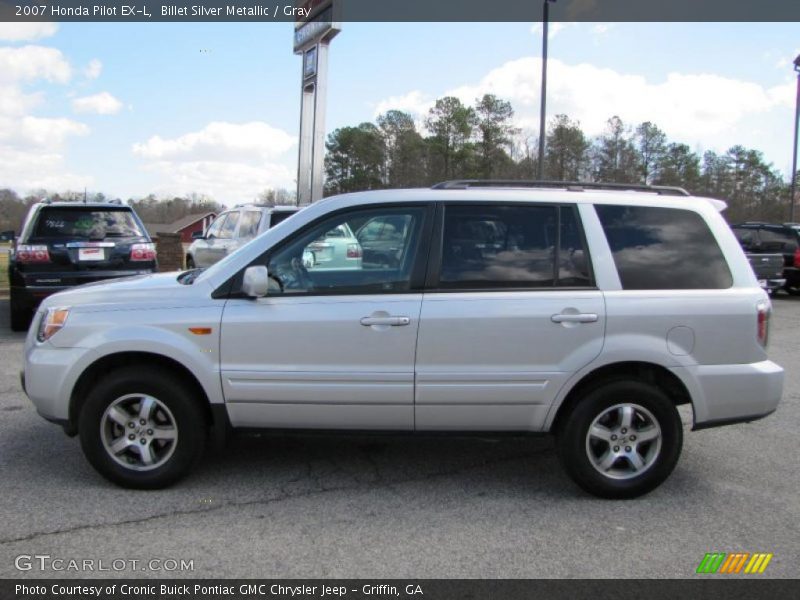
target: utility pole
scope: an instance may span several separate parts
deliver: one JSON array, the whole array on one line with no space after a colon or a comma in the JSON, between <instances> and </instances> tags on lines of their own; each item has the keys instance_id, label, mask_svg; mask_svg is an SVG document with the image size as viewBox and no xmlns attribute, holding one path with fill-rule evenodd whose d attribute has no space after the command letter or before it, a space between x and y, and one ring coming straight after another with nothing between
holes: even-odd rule
<instances>
[{"instance_id":1,"label":"utility pole","mask_svg":"<svg viewBox=\"0 0 800 600\"><path fill-rule=\"evenodd\" d=\"M547 78L549 9L549 5L557 0L544 0L543 5L543 31L542 54L541 102L538 163L538 180L544 180L544 161L546 117L546 100Z\"/></svg>"}]
</instances>

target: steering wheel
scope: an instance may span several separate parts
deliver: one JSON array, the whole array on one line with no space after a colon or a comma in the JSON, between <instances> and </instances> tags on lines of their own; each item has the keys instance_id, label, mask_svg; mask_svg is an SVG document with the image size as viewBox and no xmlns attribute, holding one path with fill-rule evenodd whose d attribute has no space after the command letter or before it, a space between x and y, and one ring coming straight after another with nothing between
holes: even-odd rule
<instances>
[{"instance_id":1,"label":"steering wheel","mask_svg":"<svg viewBox=\"0 0 800 600\"><path fill-rule=\"evenodd\" d=\"M301 258L295 257L288 263L283 263L275 267L274 272L274 277L280 286L282 294L285 290L311 291L314 287L313 282L308 273Z\"/></svg>"}]
</instances>

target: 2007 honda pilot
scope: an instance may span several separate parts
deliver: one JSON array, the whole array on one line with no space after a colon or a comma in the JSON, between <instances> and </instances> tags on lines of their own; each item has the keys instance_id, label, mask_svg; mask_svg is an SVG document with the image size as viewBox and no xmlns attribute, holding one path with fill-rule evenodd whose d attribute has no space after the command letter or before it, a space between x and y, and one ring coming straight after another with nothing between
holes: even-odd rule
<instances>
[{"instance_id":1,"label":"2007 honda pilot","mask_svg":"<svg viewBox=\"0 0 800 600\"><path fill-rule=\"evenodd\" d=\"M333 197L309 206L207 270L144 276L88 285L50 297L41 305L26 340L23 385L41 415L79 436L86 458L107 479L134 488L158 488L178 480L196 462L209 438L220 439L230 428L555 433L559 457L570 476L584 489L599 496L622 498L644 494L668 478L681 452L683 431L676 405L691 404L695 429L758 419L775 411L782 393L783 370L766 357L770 305L731 230L719 213L725 203L693 197L675 188L608 189L603 186L452 181L432 189L370 192ZM397 237L396 262L371 264L365 254L360 268L314 270L304 267L304 251L324 233L345 223L351 230L382 220L407 224Z\"/></svg>"}]
</instances>

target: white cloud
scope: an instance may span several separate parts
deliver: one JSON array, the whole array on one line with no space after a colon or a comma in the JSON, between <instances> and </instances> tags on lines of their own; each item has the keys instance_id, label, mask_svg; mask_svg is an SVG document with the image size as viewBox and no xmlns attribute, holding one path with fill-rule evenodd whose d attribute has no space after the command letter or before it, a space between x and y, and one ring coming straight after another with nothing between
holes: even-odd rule
<instances>
[{"instance_id":1,"label":"white cloud","mask_svg":"<svg viewBox=\"0 0 800 600\"><path fill-rule=\"evenodd\" d=\"M94 95L73 99L72 104L73 110L80 113L93 113L105 115L116 114L122 109L123 103L108 92L102 92Z\"/></svg>"},{"instance_id":2,"label":"white cloud","mask_svg":"<svg viewBox=\"0 0 800 600\"><path fill-rule=\"evenodd\" d=\"M382 114L389 110L398 110L411 113L417 116L422 116L426 115L429 109L434 105L435 99L429 95L417 90L415 90L401 96L395 96L387 98L378 103L374 112L375 116Z\"/></svg>"},{"instance_id":3,"label":"white cloud","mask_svg":"<svg viewBox=\"0 0 800 600\"><path fill-rule=\"evenodd\" d=\"M73 72L70 65L59 50L35 45L27 45L20 47L0 47L0 180L4 185L21 190L45 187L51 189L79 189L91 183L92 178L71 173L65 164L64 150L69 138L89 134L89 128L84 124L68 118L45 118L34 116L32 112L45 103L45 94L41 91L26 93L25 86L41 81L64 85L70 81ZM14 39L31 39L55 33L56 25L28 23L20 30L15 29L21 24L14 23ZM7 39L11 37L4 24L0 24L0 38Z\"/></svg>"},{"instance_id":4,"label":"white cloud","mask_svg":"<svg viewBox=\"0 0 800 600\"><path fill-rule=\"evenodd\" d=\"M69 82L72 73L70 65L59 50L41 46L28 45L21 47L0 47L0 83L17 82L28 82L38 79L44 79L51 82L64 83Z\"/></svg>"},{"instance_id":5,"label":"white cloud","mask_svg":"<svg viewBox=\"0 0 800 600\"><path fill-rule=\"evenodd\" d=\"M747 119L756 118L773 108L794 106L793 83L768 88L755 83L706 73L687 74L671 73L664 80L654 81L640 75L631 75L585 63L569 64L553 58L548 64L548 116L563 113L580 121L585 132L591 135L598 134L604 129L607 119L615 114L631 125L648 119L660 126L673 139L687 142L692 146L713 144L730 137L730 144L741 142L730 133ZM517 125L538 132L541 60L537 56L510 61L491 71L476 83L445 91L442 95L453 95L469 105L485 93L491 93L510 101L515 109ZM387 99L377 104L381 112L397 106L419 117L425 116L433 101L433 96L415 90L406 95Z\"/></svg>"},{"instance_id":6,"label":"white cloud","mask_svg":"<svg viewBox=\"0 0 800 600\"><path fill-rule=\"evenodd\" d=\"M146 160L145 169L158 174L164 183L158 192L172 194L184 193L190 190L208 194L224 202L250 201L266 187L293 187L296 174L296 154L289 151L296 148L296 137L262 122L243 123L212 122L200 130L169 139L156 135L142 143L133 144L133 154Z\"/></svg>"},{"instance_id":7,"label":"white cloud","mask_svg":"<svg viewBox=\"0 0 800 600\"><path fill-rule=\"evenodd\" d=\"M152 137L146 143L138 143L133 146L133 153L148 159L187 160L252 160L256 158L267 159L276 157L284 153L296 143L296 137L262 122L254 122L239 124L224 122L212 122L200 131L189 133L173 139L165 139L157 135Z\"/></svg>"},{"instance_id":8,"label":"white cloud","mask_svg":"<svg viewBox=\"0 0 800 600\"><path fill-rule=\"evenodd\" d=\"M92 59L84 69L83 72L84 76L88 79L95 79L99 77L102 71L103 66L101 61L97 59Z\"/></svg>"},{"instance_id":9,"label":"white cloud","mask_svg":"<svg viewBox=\"0 0 800 600\"><path fill-rule=\"evenodd\" d=\"M14 42L25 41L33 41L54 35L58 29L58 24L51 22L4 22L0 24L0 41Z\"/></svg>"},{"instance_id":10,"label":"white cloud","mask_svg":"<svg viewBox=\"0 0 800 600\"><path fill-rule=\"evenodd\" d=\"M615 24L613 23L596 23L592 28L592 32L597 35L603 35L607 33L614 28Z\"/></svg>"}]
</instances>

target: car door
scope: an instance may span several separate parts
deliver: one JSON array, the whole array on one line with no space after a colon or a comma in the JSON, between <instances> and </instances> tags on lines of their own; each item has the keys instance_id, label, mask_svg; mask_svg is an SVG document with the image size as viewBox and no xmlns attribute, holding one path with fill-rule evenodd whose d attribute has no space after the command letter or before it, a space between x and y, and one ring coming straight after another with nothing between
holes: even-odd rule
<instances>
[{"instance_id":1,"label":"car door","mask_svg":"<svg viewBox=\"0 0 800 600\"><path fill-rule=\"evenodd\" d=\"M237 239L241 214L239 210L229 212L219 231L218 236L209 247L210 257L212 264L219 261L237 248Z\"/></svg>"},{"instance_id":2,"label":"car door","mask_svg":"<svg viewBox=\"0 0 800 600\"><path fill-rule=\"evenodd\" d=\"M215 257L215 249L217 245L221 230L227 218L229 213L225 212L218 216L205 232L204 238L195 241L194 256L195 263L197 267L208 267L218 260Z\"/></svg>"},{"instance_id":3,"label":"car door","mask_svg":"<svg viewBox=\"0 0 800 600\"><path fill-rule=\"evenodd\" d=\"M237 249L250 241L258 234L260 223L262 218L266 218L265 213L259 210L243 210L241 216L238 231L233 244L228 249L229 253Z\"/></svg>"},{"instance_id":4,"label":"car door","mask_svg":"<svg viewBox=\"0 0 800 600\"><path fill-rule=\"evenodd\" d=\"M417 430L540 430L554 396L570 375L599 355L603 342L605 314L603 294L594 287L590 263L575 206L509 204L446 204L436 226L440 240L433 242L426 293L422 305L416 365L416 399L415 418Z\"/></svg>"},{"instance_id":5,"label":"car door","mask_svg":"<svg viewBox=\"0 0 800 600\"><path fill-rule=\"evenodd\" d=\"M414 360L432 211L425 203L409 206L356 208L317 221L290 236L258 261L269 269L272 285L269 295L258 300L234 298L227 301L223 314L221 340L221 380L232 425L283 428L386 429L413 430ZM342 227L353 230L370 218L383 214L409 215L412 224L404 241L406 260L393 269L346 265L317 271L303 266L310 247L327 232Z\"/></svg>"}]
</instances>

